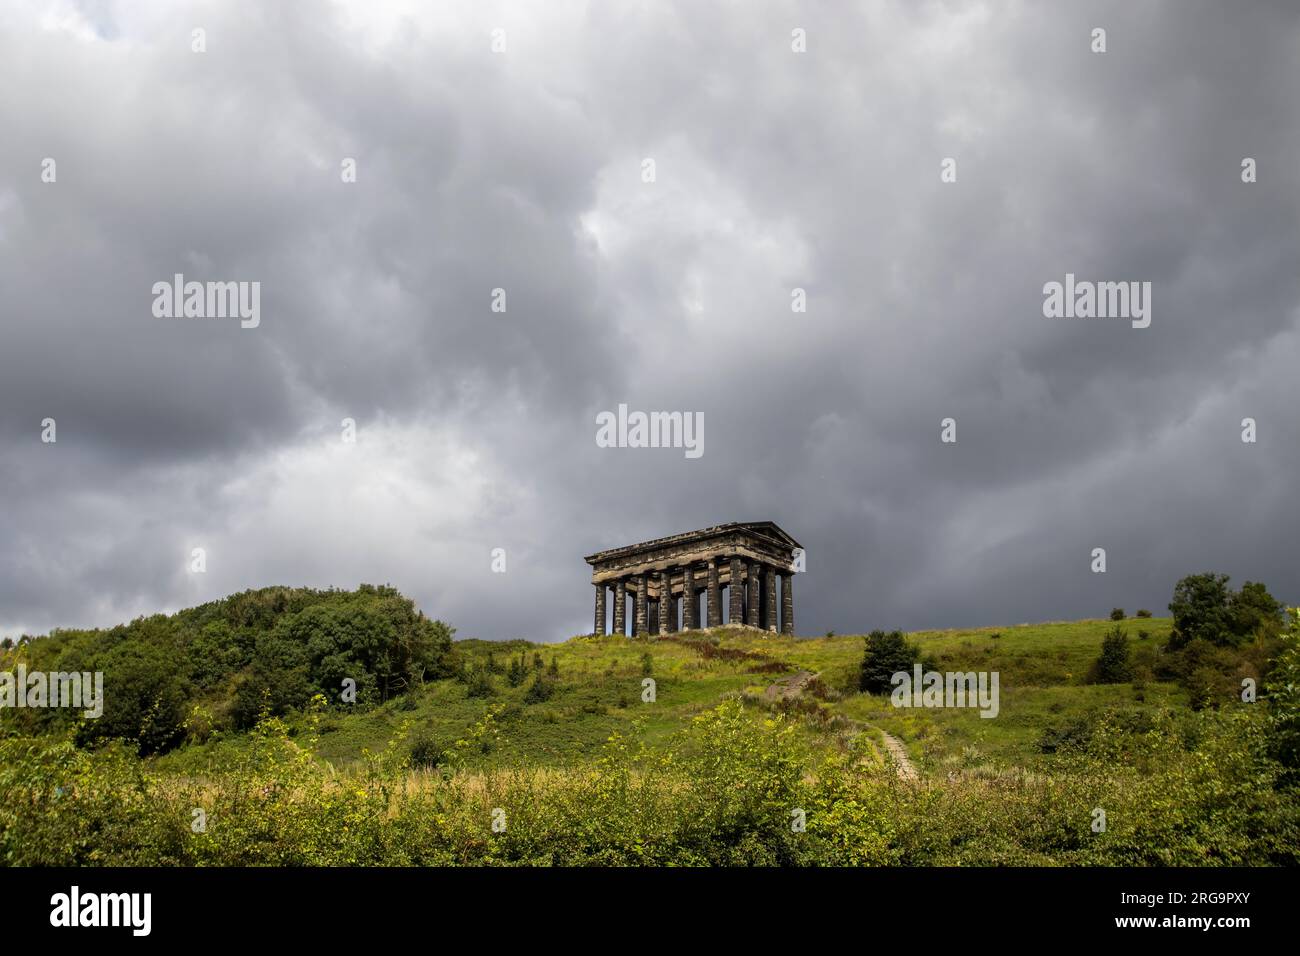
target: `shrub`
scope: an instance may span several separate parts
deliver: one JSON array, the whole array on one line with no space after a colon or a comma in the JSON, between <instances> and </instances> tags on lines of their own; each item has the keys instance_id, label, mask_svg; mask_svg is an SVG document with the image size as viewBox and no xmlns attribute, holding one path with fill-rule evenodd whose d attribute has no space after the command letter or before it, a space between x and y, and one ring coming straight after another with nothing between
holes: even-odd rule
<instances>
[{"instance_id":1,"label":"shrub","mask_svg":"<svg viewBox=\"0 0 1300 956\"><path fill-rule=\"evenodd\" d=\"M1136 617L1143 618L1152 618L1152 612L1148 609L1143 608L1136 611Z\"/></svg>"},{"instance_id":2,"label":"shrub","mask_svg":"<svg viewBox=\"0 0 1300 956\"><path fill-rule=\"evenodd\" d=\"M1123 608L1113 608L1110 614L1110 619L1113 621L1121 621L1125 619L1126 615Z\"/></svg>"},{"instance_id":3,"label":"shrub","mask_svg":"<svg viewBox=\"0 0 1300 956\"><path fill-rule=\"evenodd\" d=\"M554 682L539 672L525 694L525 702L529 704L536 704L550 700L554 693L555 687Z\"/></svg>"},{"instance_id":4,"label":"shrub","mask_svg":"<svg viewBox=\"0 0 1300 956\"><path fill-rule=\"evenodd\" d=\"M1280 632L1282 621L1282 605L1273 598L1262 583L1247 581L1238 593L1228 589L1228 575L1205 573L1185 577L1178 582L1169 608L1175 622L1169 645L1171 650L1177 650L1196 640L1203 640L1217 646L1237 646L1260 630L1267 639Z\"/></svg>"},{"instance_id":5,"label":"shrub","mask_svg":"<svg viewBox=\"0 0 1300 956\"><path fill-rule=\"evenodd\" d=\"M465 675L466 693L468 698L487 698L495 695L495 689L490 674L485 667L469 666Z\"/></svg>"},{"instance_id":6,"label":"shrub","mask_svg":"<svg viewBox=\"0 0 1300 956\"><path fill-rule=\"evenodd\" d=\"M888 633L881 630L875 630L865 637L865 649L859 676L859 691L877 694L890 692L893 688L892 677L896 672L904 671L910 672L921 657L919 647L907 642L902 632L896 630Z\"/></svg>"},{"instance_id":7,"label":"shrub","mask_svg":"<svg viewBox=\"0 0 1300 956\"><path fill-rule=\"evenodd\" d=\"M425 733L421 733L412 740L408 752L411 765L416 768L433 769L443 764L446 760L445 748L433 737Z\"/></svg>"},{"instance_id":8,"label":"shrub","mask_svg":"<svg viewBox=\"0 0 1300 956\"><path fill-rule=\"evenodd\" d=\"M1300 610L1295 610L1291 628L1282 640L1282 648L1275 660L1266 685L1270 730L1270 750L1286 769L1288 777L1293 780L1300 777Z\"/></svg>"},{"instance_id":9,"label":"shrub","mask_svg":"<svg viewBox=\"0 0 1300 956\"><path fill-rule=\"evenodd\" d=\"M1101 651L1090 672L1089 683L1106 684L1126 683L1133 679L1134 673L1127 633L1117 625L1109 631L1103 640Z\"/></svg>"}]
</instances>

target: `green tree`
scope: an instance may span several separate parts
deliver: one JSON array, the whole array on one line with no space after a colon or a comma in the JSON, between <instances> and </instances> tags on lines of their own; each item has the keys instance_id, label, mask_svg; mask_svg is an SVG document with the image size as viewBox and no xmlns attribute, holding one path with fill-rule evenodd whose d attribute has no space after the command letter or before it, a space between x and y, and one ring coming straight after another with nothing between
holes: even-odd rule
<instances>
[{"instance_id":1,"label":"green tree","mask_svg":"<svg viewBox=\"0 0 1300 956\"><path fill-rule=\"evenodd\" d=\"M1134 671L1127 634L1122 627L1115 626L1104 637L1100 654L1093 666L1090 675L1090 683L1109 684L1123 683L1133 680Z\"/></svg>"},{"instance_id":2,"label":"green tree","mask_svg":"<svg viewBox=\"0 0 1300 956\"><path fill-rule=\"evenodd\" d=\"M1216 645L1228 643L1231 639L1230 616L1228 610L1230 594L1227 575L1206 573L1186 576L1177 583L1169 608L1174 621L1169 641L1169 649L1178 649L1200 638Z\"/></svg>"},{"instance_id":3,"label":"green tree","mask_svg":"<svg viewBox=\"0 0 1300 956\"><path fill-rule=\"evenodd\" d=\"M1273 634L1280 629L1282 607L1268 592L1263 584L1247 581L1240 592L1234 593L1228 586L1229 576L1220 574L1204 573L1185 577L1178 582L1169 608L1175 622L1168 645L1170 650L1177 650L1199 639L1220 647L1240 645L1262 626L1267 626Z\"/></svg>"},{"instance_id":4,"label":"green tree","mask_svg":"<svg viewBox=\"0 0 1300 956\"><path fill-rule=\"evenodd\" d=\"M899 671L911 671L921 657L919 647L907 642L902 632L896 630L888 633L881 630L875 630L865 637L865 649L859 676L859 691L871 693L889 693L892 688L892 676Z\"/></svg>"},{"instance_id":5,"label":"green tree","mask_svg":"<svg viewBox=\"0 0 1300 956\"><path fill-rule=\"evenodd\" d=\"M1237 593L1232 596L1229 602L1229 610L1233 632L1240 638L1247 638L1262 630L1266 636L1273 637L1281 633L1284 621L1284 607L1268 591L1263 583L1247 581Z\"/></svg>"},{"instance_id":6,"label":"green tree","mask_svg":"<svg viewBox=\"0 0 1300 956\"><path fill-rule=\"evenodd\" d=\"M113 739L129 741L143 755L166 751L183 740L189 687L184 677L185 669L175 649L164 643L128 642L117 646L88 666L91 671L100 670L105 674L103 712L98 719L78 723L76 738L78 744L85 746Z\"/></svg>"}]
</instances>

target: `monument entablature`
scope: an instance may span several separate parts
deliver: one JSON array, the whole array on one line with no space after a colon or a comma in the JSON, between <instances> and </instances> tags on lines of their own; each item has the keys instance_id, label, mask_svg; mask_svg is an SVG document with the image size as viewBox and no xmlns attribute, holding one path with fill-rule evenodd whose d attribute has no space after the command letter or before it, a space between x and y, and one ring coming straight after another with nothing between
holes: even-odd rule
<instances>
[{"instance_id":1,"label":"monument entablature","mask_svg":"<svg viewBox=\"0 0 1300 956\"><path fill-rule=\"evenodd\" d=\"M606 598L608 589L614 590L612 632L642 635L673 632L728 623L794 634L792 582L801 545L772 521L725 524L598 552L584 558L592 567L592 582L596 589L594 633L605 634L609 625ZM776 596L778 576L781 594L779 615ZM629 596L634 613L627 615ZM727 592L724 610L723 590Z\"/></svg>"}]
</instances>

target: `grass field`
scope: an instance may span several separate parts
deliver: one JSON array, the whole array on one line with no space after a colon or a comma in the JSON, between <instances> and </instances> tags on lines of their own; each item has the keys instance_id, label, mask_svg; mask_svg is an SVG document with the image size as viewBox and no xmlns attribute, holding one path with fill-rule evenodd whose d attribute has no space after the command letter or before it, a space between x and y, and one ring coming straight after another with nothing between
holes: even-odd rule
<instances>
[{"instance_id":1,"label":"grass field","mask_svg":"<svg viewBox=\"0 0 1300 956\"><path fill-rule=\"evenodd\" d=\"M0 734L0 863L46 865L991 865L1294 865L1300 840L1300 810L1270 753L1271 721L1263 708L1225 698L1217 707L1194 709L1181 685L1151 679L1168 619L1130 620L1136 681L1099 686L1086 681L1111 620L913 633L928 668L999 673L1000 707L995 719L982 718L978 709L896 709L887 696L860 693L856 685L865 642L859 635L799 639L729 627L648 639L579 636L557 645L457 641L452 658L454 676L428 682L377 706L353 708L318 697L310 707L144 758L124 742L83 749L65 735ZM206 829L191 826L201 810Z\"/></svg>"},{"instance_id":2,"label":"grass field","mask_svg":"<svg viewBox=\"0 0 1300 956\"><path fill-rule=\"evenodd\" d=\"M543 703L526 703L527 682L511 688L502 674L493 675L491 696L469 698L467 684L447 678L363 713L332 712L322 721L319 754L342 769L360 763L364 751L379 752L397 735L423 735L450 747L491 711L501 734L493 761L544 766L575 765L591 759L614 732L636 732L649 746L664 745L691 717L738 695L761 703L763 691L776 680L804 669L818 674L831 693L816 703L825 718L840 716L883 729L901 739L922 772L959 764L1021 765L1037 760L1042 734L1090 711L1114 708L1137 711L1184 706L1186 697L1176 685L1152 682L1136 692L1132 685L1088 685L1084 678L1112 621L1086 620L970 630L924 631L910 634L936 669L998 671L1002 704L997 719L982 719L974 709L895 709L886 696L857 693L856 681L864 646L862 635L798 638L730 628L681 633L662 639L580 636L555 645L459 641L455 649L463 663L486 667L490 656L499 668L523 653L531 675L535 653L549 666L553 658L560 674L555 695ZM163 767L197 769L248 743L242 736L189 747L159 759ZM1129 634L1146 631L1152 645L1169 631L1169 619L1153 618L1128 621ZM641 701L647 660L656 693L653 704ZM809 730L809 742L827 742L814 728Z\"/></svg>"}]
</instances>

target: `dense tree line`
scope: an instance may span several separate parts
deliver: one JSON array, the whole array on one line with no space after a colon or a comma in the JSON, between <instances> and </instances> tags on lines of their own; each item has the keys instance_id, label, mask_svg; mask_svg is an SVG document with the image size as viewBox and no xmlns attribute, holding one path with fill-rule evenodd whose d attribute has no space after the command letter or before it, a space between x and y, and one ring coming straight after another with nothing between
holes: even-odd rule
<instances>
[{"instance_id":1,"label":"dense tree line","mask_svg":"<svg viewBox=\"0 0 1300 956\"><path fill-rule=\"evenodd\" d=\"M104 672L104 709L102 718L86 721L70 710L13 711L31 729L49 729L75 722L77 742L84 745L107 739L134 741L141 753L161 752L179 743L196 706L216 725L246 730L263 714L280 715L305 705L316 693L333 702L363 706L385 700L427 680L449 675L452 627L426 617L393 587L362 585L355 591L276 587L248 591L170 615L157 614L108 629L55 631L0 653L0 668L10 669L21 661L30 670Z\"/></svg>"}]
</instances>

